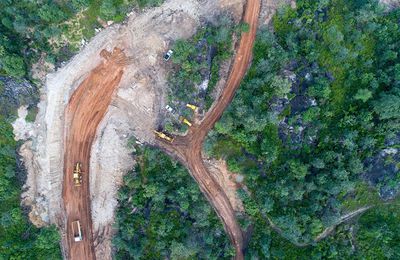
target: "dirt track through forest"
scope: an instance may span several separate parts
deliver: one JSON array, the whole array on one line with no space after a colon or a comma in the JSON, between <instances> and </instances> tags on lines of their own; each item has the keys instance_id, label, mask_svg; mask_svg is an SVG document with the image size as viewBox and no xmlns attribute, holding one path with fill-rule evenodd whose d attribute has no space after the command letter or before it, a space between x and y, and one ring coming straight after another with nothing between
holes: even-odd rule
<instances>
[{"instance_id":1,"label":"dirt track through forest","mask_svg":"<svg viewBox=\"0 0 400 260\"><path fill-rule=\"evenodd\" d=\"M234 97L235 92L244 76L250 64L252 55L252 51L256 35L259 14L261 5L260 0L248 0L246 6L243 21L249 24L250 28L249 32L243 33L240 42L231 71L226 84L220 96L203 120L199 125L193 125L189 130L187 136L177 136L172 144L162 142L158 143L169 152L178 157L179 160L187 166L191 174L198 183L200 188L214 208L222 221L227 232L235 248L236 254L235 259L244 259L243 252L243 237L241 229L236 219L234 210L228 198L223 190L213 176L209 173L204 164L201 153L203 144L208 132L212 129Z\"/></svg>"},{"instance_id":2,"label":"dirt track through forest","mask_svg":"<svg viewBox=\"0 0 400 260\"><path fill-rule=\"evenodd\" d=\"M66 255L67 259L95 259L93 243L92 224L90 205L89 178L89 167L91 146L96 135L96 131L107 110L114 92L119 84L123 74L123 70L127 60L122 50L115 48L112 54L104 50L100 54L105 60L93 70L81 84L73 94L65 111L66 121L65 134L64 174L63 181L63 197L66 216L66 232L67 240L64 244L66 251ZM73 169L76 162L82 163L83 178L81 187L75 187L73 181ZM80 220L82 231L83 241L75 242L73 236L71 223L76 220Z\"/></svg>"},{"instance_id":3,"label":"dirt track through forest","mask_svg":"<svg viewBox=\"0 0 400 260\"><path fill-rule=\"evenodd\" d=\"M71 98L65 112L65 144L63 190L63 197L66 216L66 232L67 240L64 244L66 251L66 258L71 259L95 259L89 191L89 167L91 147L95 137L97 128L104 116L110 103L114 92L118 86L123 74L124 68L128 60L120 49L114 49L113 54L103 50L101 54L105 59L103 63L96 67L80 85L74 93ZM245 74L250 63L255 38L260 7L260 0L248 0L243 20L251 26L249 32L243 33L227 83L218 100L205 117L200 125L195 125L191 128L186 136L177 137L172 146L165 143L158 143L175 156L187 166L203 192L214 208L222 221L227 232L236 250L236 259L243 259L243 236L232 206L228 198L218 183L207 170L201 156L202 146L207 134L213 127L233 98L236 90ZM78 162L82 162L83 178L82 186L78 187L74 186L72 177L73 167ZM71 223L79 219L82 229L83 242L74 242Z\"/></svg>"}]
</instances>

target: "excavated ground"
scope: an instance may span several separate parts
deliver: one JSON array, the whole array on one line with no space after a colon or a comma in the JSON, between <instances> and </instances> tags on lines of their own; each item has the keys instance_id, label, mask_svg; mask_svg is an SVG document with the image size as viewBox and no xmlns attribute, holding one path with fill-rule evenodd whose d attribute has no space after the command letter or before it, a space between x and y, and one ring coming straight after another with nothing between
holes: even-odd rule
<instances>
[{"instance_id":1,"label":"excavated ground","mask_svg":"<svg viewBox=\"0 0 400 260\"><path fill-rule=\"evenodd\" d=\"M242 12L242 0L198 1L167 0L163 6L151 10L144 14L133 14L126 25L116 25L108 28L94 38L87 47L68 64L57 72L48 76L39 109L39 114L35 124L26 124L20 120L15 126L17 139L31 139L22 146L21 152L29 173L23 203L33 207L29 217L39 226L49 222L59 224L63 234L64 255L73 259L110 259L110 228L116 203L116 191L123 175L134 164L125 145L131 132L141 141L154 143L152 131L159 111L163 107L165 88L165 73L160 62L162 54L173 40L190 37L198 26L201 19L212 20L223 11L229 9L238 17ZM243 34L227 83L219 98L200 124L195 124L186 136L176 138L173 145L157 142L168 152L186 165L223 222L236 250L236 259L243 259L243 234L235 218L235 211L223 187L207 168L201 156L202 145L208 132L214 125L230 102L251 61L251 52L254 41L261 0L248 0L244 21L250 24L251 32ZM267 24L276 8L283 0L263 0L260 24ZM70 176L75 161L83 162L84 184L81 188L74 187ZM72 243L70 222L80 219L83 229L84 242ZM120 47L113 54L103 51L104 60L100 59L99 50L112 50L115 46ZM127 61L122 52L136 59ZM100 239L92 234L104 236ZM63 209L67 212L67 218L63 213Z\"/></svg>"},{"instance_id":2,"label":"excavated ground","mask_svg":"<svg viewBox=\"0 0 400 260\"><path fill-rule=\"evenodd\" d=\"M203 157L203 160L207 169L210 173L215 179L224 191L230 202L235 212L244 212L243 204L241 200L237 194L237 190L242 186L241 181L243 178L243 176L239 174L235 174L229 171L227 164L224 160L218 160L206 158Z\"/></svg>"}]
</instances>

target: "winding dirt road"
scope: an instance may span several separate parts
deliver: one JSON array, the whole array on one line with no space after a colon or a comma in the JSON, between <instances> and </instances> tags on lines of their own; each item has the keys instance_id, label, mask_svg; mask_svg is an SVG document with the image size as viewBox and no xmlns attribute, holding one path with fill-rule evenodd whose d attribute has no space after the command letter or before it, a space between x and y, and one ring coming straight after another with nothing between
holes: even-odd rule
<instances>
[{"instance_id":1,"label":"winding dirt road","mask_svg":"<svg viewBox=\"0 0 400 260\"><path fill-rule=\"evenodd\" d=\"M170 154L174 155L187 167L194 178L222 221L227 232L236 250L236 259L243 259L243 238L242 231L235 217L235 213L231 204L227 196L213 176L209 173L204 164L201 154L203 143L208 133L220 118L226 108L232 100L236 91L250 64L252 55L252 51L256 35L259 14L261 5L260 0L248 0L243 20L250 25L250 29L248 33L243 33L240 42L227 82L220 96L203 120L199 125L193 125L186 136L177 136L172 144L161 142L158 143L162 147Z\"/></svg>"},{"instance_id":2,"label":"winding dirt road","mask_svg":"<svg viewBox=\"0 0 400 260\"><path fill-rule=\"evenodd\" d=\"M64 164L63 197L66 216L66 224L67 240L63 242L66 247L66 258L71 259L95 259L89 191L89 172L90 152L96 133L97 128L104 116L110 103L114 92L118 86L123 74L125 66L128 60L120 49L115 48L112 54L104 50L100 53L104 59L103 63L96 67L80 85L74 93L71 98L65 112L65 145ZM249 33L243 33L227 83L219 98L200 124L192 127L186 136L177 137L172 145L161 142L158 143L171 154L175 156L186 165L222 221L227 232L236 250L236 259L243 259L243 234L235 217L235 213L226 195L218 183L207 170L201 156L202 146L207 134L213 127L233 98L236 90L246 72L251 60L252 50L255 38L260 7L260 0L248 0L243 20L250 25ZM73 169L76 162L82 162L83 178L82 186L74 187L72 175ZM82 229L83 242L74 242L71 223L79 219Z\"/></svg>"},{"instance_id":3,"label":"winding dirt road","mask_svg":"<svg viewBox=\"0 0 400 260\"><path fill-rule=\"evenodd\" d=\"M93 243L92 224L90 207L89 186L89 172L90 152L97 128L104 116L111 102L112 96L120 81L123 74L123 70L127 60L121 49L115 48L112 54L104 50L100 53L104 59L103 63L97 66L80 85L73 94L65 111L65 134L64 174L63 181L63 197L66 216L66 228L67 240L63 243L66 248L66 255L67 259L84 259L86 260L95 259ZM82 163L83 178L81 187L75 187L73 181L73 168L77 161ZM83 241L75 242L73 236L71 223L76 220L79 220L82 228Z\"/></svg>"}]
</instances>

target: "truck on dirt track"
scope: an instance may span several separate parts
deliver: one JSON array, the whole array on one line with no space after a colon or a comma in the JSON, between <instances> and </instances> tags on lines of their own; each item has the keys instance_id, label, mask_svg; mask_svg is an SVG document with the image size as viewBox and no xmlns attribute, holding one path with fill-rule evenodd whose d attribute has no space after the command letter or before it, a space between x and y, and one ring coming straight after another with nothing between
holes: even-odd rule
<instances>
[{"instance_id":1,"label":"truck on dirt track","mask_svg":"<svg viewBox=\"0 0 400 260\"><path fill-rule=\"evenodd\" d=\"M74 238L74 241L77 242L82 241L82 235L81 228L79 220L77 220L72 222L72 230Z\"/></svg>"},{"instance_id":2,"label":"truck on dirt track","mask_svg":"<svg viewBox=\"0 0 400 260\"><path fill-rule=\"evenodd\" d=\"M77 162L74 169L73 174L74 186L81 186L82 180L82 174L81 165L82 167L81 163Z\"/></svg>"}]
</instances>

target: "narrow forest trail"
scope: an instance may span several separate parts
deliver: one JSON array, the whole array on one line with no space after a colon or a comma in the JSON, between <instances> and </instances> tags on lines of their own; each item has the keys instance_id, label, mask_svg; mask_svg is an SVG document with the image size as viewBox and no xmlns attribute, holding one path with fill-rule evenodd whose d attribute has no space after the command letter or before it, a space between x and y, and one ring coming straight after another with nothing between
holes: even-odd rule
<instances>
[{"instance_id":1,"label":"narrow forest trail","mask_svg":"<svg viewBox=\"0 0 400 260\"><path fill-rule=\"evenodd\" d=\"M165 149L168 153L176 157L187 167L203 193L209 201L222 221L227 232L235 248L236 254L235 259L244 259L243 250L243 236L242 231L236 219L235 212L226 194L216 180L205 167L201 154L204 141L209 131L213 128L215 124L221 117L223 113L232 100L236 90L239 86L251 62L253 48L255 40L261 4L260 0L248 0L246 5L243 22L248 23L250 28L248 32L242 34L238 49L226 84L221 94L213 107L209 110L200 124L194 124L185 136L177 136L172 144L159 141L159 145Z\"/></svg>"},{"instance_id":2,"label":"narrow forest trail","mask_svg":"<svg viewBox=\"0 0 400 260\"><path fill-rule=\"evenodd\" d=\"M317 243L326 238L340 225L351 220L356 217L361 215L370 209L374 207L374 205L367 205L369 206L364 206L356 210L350 212L346 214L339 218L338 219L335 223L330 226L326 228L320 233L313 238L310 242L299 242L292 240L288 239L292 244L298 247L303 247L312 246L312 245ZM288 238L285 235L284 231L273 222L268 216L264 215L263 216L267 221L267 225L268 225L278 234L284 238Z\"/></svg>"}]
</instances>

